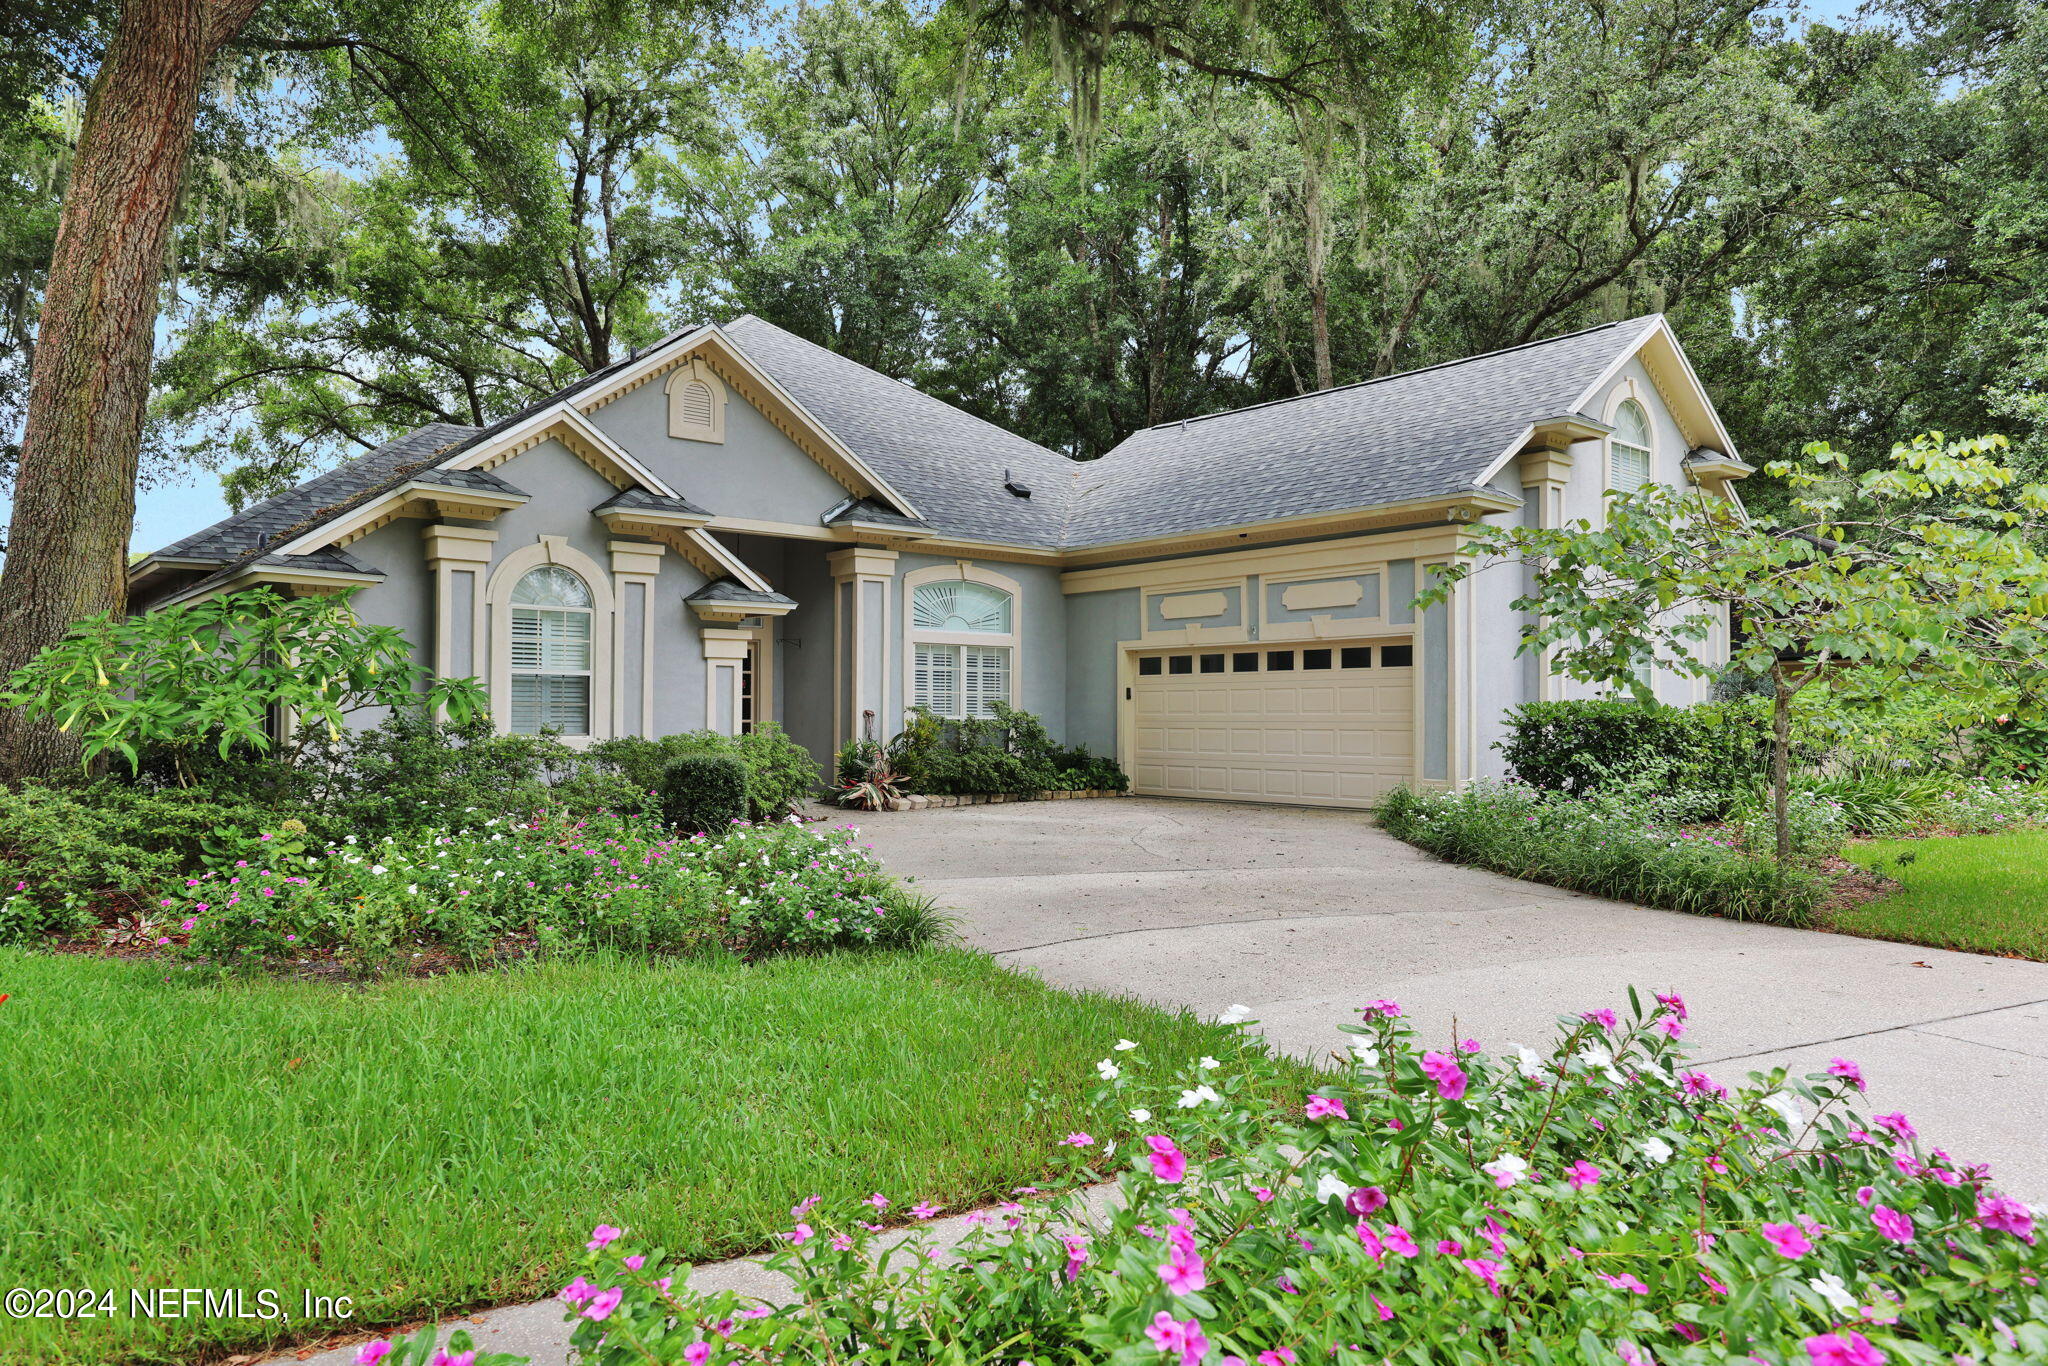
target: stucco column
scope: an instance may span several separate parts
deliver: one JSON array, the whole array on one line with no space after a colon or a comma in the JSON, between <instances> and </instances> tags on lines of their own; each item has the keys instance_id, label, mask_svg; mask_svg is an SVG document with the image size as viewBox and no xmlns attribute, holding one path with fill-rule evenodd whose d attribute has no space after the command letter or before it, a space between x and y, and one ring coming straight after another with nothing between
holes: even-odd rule
<instances>
[{"instance_id":1,"label":"stucco column","mask_svg":"<svg viewBox=\"0 0 2048 1366\"><path fill-rule=\"evenodd\" d=\"M750 629L705 626L701 629L702 645L706 662L706 728L720 734L737 735L740 730L743 665L756 634Z\"/></svg>"},{"instance_id":2,"label":"stucco column","mask_svg":"<svg viewBox=\"0 0 2048 1366\"><path fill-rule=\"evenodd\" d=\"M869 735L884 741L897 729L898 712L890 708L888 695L889 589L898 557L897 552L860 547L834 552L827 557L834 580L834 750L851 740Z\"/></svg>"},{"instance_id":3,"label":"stucco column","mask_svg":"<svg viewBox=\"0 0 2048 1366\"><path fill-rule=\"evenodd\" d=\"M1563 497L1575 460L1568 448L1542 447L1524 453L1520 460L1524 505L1522 512L1524 526L1534 529L1557 528L1564 524ZM1525 669L1524 695L1539 701L1554 700L1557 695L1556 681L1551 666L1551 651L1522 655ZM1536 589L1536 572L1533 566L1523 565L1522 595L1532 595ZM1523 613L1523 628L1531 630L1541 623L1535 613Z\"/></svg>"},{"instance_id":4,"label":"stucco column","mask_svg":"<svg viewBox=\"0 0 2048 1366\"><path fill-rule=\"evenodd\" d=\"M482 677L487 659L485 588L486 572L499 534L494 531L447 523L424 526L422 533L427 564L434 576L434 671L439 678Z\"/></svg>"},{"instance_id":5,"label":"stucco column","mask_svg":"<svg viewBox=\"0 0 2048 1366\"><path fill-rule=\"evenodd\" d=\"M664 546L647 542L615 540L608 545L616 595L615 661L613 670L615 734L654 736L654 581L661 568Z\"/></svg>"}]
</instances>

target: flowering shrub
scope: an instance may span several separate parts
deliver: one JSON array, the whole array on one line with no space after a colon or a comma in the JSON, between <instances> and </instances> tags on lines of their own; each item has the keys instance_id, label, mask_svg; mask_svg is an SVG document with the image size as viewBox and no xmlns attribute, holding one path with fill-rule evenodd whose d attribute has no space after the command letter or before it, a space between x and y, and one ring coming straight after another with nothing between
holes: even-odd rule
<instances>
[{"instance_id":1,"label":"flowering shrub","mask_svg":"<svg viewBox=\"0 0 2048 1366\"><path fill-rule=\"evenodd\" d=\"M1677 825L1655 802L1602 798L1578 800L1517 784L1479 781L1455 792L1396 789L1377 812L1382 826L1396 837L1445 859L1571 889L1670 909L1795 925L1806 925L1826 892L1821 879L1745 852L1739 834L1699 834Z\"/></svg>"},{"instance_id":2,"label":"flowering shrub","mask_svg":"<svg viewBox=\"0 0 2048 1366\"><path fill-rule=\"evenodd\" d=\"M581 1362L707 1365L764 1361L1117 1363L1126 1366L1312 1366L1324 1363L1754 1363L1836 1366L1966 1362L1994 1366L2048 1360L2048 1268L2031 1211L1990 1187L1987 1174L1924 1146L1903 1113L1863 1119L1852 1110L1864 1080L1848 1059L1799 1080L1774 1072L1736 1090L1688 1065L1679 1047L1687 1007L1674 992L1645 1009L1632 991L1626 1019L1605 1008L1567 1019L1550 1054L1466 1040L1419 1046L1390 1000L1363 1007L1348 1071L1281 1116L1269 1113L1234 1062L1160 1067L1133 1044L1100 1063L1102 1115L1142 1135L1124 1148L1077 1131L1063 1142L1076 1181L1114 1175L1118 1201L1094 1218L1077 1199L1032 1192L976 1216L956 1259L940 1259L915 1228L938 1212L910 1195L877 1193L844 1210L801 1199L770 1265L795 1281L797 1303L778 1306L690 1290L685 1267L616 1226L595 1228L563 1299ZM884 1221L909 1215L909 1239L881 1238Z\"/></svg>"},{"instance_id":3,"label":"flowering shrub","mask_svg":"<svg viewBox=\"0 0 2048 1366\"><path fill-rule=\"evenodd\" d=\"M194 876L159 904L166 936L185 936L189 953L216 961L252 961L338 949L372 965L406 949L439 948L474 958L509 940L517 947L604 947L641 952L685 952L721 943L744 954L921 941L936 928L929 909L905 896L845 827L822 833L796 824L736 826L721 836L677 837L652 820L632 817L577 818L544 813L527 820L483 819L468 828L400 833L376 841L309 847L300 828L263 836L268 854Z\"/></svg>"}]
</instances>

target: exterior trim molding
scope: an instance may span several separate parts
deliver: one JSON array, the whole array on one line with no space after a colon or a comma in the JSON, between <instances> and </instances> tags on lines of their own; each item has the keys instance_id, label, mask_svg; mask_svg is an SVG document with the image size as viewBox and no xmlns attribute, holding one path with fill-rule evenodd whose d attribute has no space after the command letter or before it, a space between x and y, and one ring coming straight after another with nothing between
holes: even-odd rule
<instances>
[{"instance_id":1,"label":"exterior trim molding","mask_svg":"<svg viewBox=\"0 0 2048 1366\"><path fill-rule=\"evenodd\" d=\"M832 577L833 617L834 749L863 734L871 715L886 739L895 718L889 708L888 645L890 637L890 582L896 574L897 552L858 546L827 555ZM878 619L869 621L871 610Z\"/></svg>"},{"instance_id":2,"label":"exterior trim molding","mask_svg":"<svg viewBox=\"0 0 2048 1366\"><path fill-rule=\"evenodd\" d=\"M963 559L950 564L930 566L904 574L901 585L902 659L906 712L914 691L916 649L919 643L977 645L1010 650L1008 702L1014 706L1022 695L1024 668L1022 644L1025 595L1020 581ZM916 588L926 584L951 581L977 582L1009 592L1011 599L1010 631L1002 634L923 631L914 626L913 602Z\"/></svg>"},{"instance_id":3,"label":"exterior trim molding","mask_svg":"<svg viewBox=\"0 0 2048 1366\"><path fill-rule=\"evenodd\" d=\"M725 439L725 411L728 398L726 385L706 361L699 357L675 366L663 388L668 401L668 434L672 438L722 445ZM709 390L711 407L708 421L695 421L680 410L678 389L692 383L701 383Z\"/></svg>"}]
</instances>

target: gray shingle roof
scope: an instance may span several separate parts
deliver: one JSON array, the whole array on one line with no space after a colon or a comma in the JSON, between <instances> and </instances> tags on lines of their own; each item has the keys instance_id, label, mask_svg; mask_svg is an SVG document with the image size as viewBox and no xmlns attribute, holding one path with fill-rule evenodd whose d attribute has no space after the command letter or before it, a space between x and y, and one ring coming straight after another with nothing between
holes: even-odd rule
<instances>
[{"instance_id":1,"label":"gray shingle roof","mask_svg":"<svg viewBox=\"0 0 2048 1366\"><path fill-rule=\"evenodd\" d=\"M848 500L828 512L820 521L827 526L854 523L875 526L897 527L906 530L930 531L930 524L922 520L905 516L871 499L860 498Z\"/></svg>"},{"instance_id":2,"label":"gray shingle roof","mask_svg":"<svg viewBox=\"0 0 2048 1366\"><path fill-rule=\"evenodd\" d=\"M1095 463L1082 465L1063 543L1070 547L1105 544L1453 494L1472 489L1491 463L1533 422L1565 415L1616 358L1636 346L1658 321L1654 316L1607 324L1539 342L1305 396L1161 426L1135 433Z\"/></svg>"},{"instance_id":3,"label":"gray shingle roof","mask_svg":"<svg viewBox=\"0 0 2048 1366\"><path fill-rule=\"evenodd\" d=\"M314 524L322 513L346 504L375 489L417 475L438 452L477 433L477 428L434 422L384 444L286 492L262 501L154 553L156 558L225 562L243 557L283 533Z\"/></svg>"},{"instance_id":4,"label":"gray shingle roof","mask_svg":"<svg viewBox=\"0 0 2048 1366\"><path fill-rule=\"evenodd\" d=\"M878 475L913 504L934 531L961 537L1048 548L1057 547L1073 461L749 314L724 326L725 333ZM1033 498L1017 498L1002 487L1006 468L1033 491Z\"/></svg>"},{"instance_id":5,"label":"gray shingle roof","mask_svg":"<svg viewBox=\"0 0 2048 1366\"><path fill-rule=\"evenodd\" d=\"M748 588L732 578L727 577L714 580L686 597L685 602L712 602L763 605L779 605L796 606L795 600L777 592L763 592Z\"/></svg>"},{"instance_id":6,"label":"gray shingle roof","mask_svg":"<svg viewBox=\"0 0 2048 1366\"><path fill-rule=\"evenodd\" d=\"M693 516L709 517L714 515L682 498L672 498L635 486L626 489L594 508L594 513L612 509L640 509L670 512Z\"/></svg>"},{"instance_id":7,"label":"gray shingle roof","mask_svg":"<svg viewBox=\"0 0 2048 1366\"><path fill-rule=\"evenodd\" d=\"M488 471L473 469L461 470L439 469L424 469L413 475L412 479L417 482L459 489L467 489L518 497L531 496Z\"/></svg>"}]
</instances>

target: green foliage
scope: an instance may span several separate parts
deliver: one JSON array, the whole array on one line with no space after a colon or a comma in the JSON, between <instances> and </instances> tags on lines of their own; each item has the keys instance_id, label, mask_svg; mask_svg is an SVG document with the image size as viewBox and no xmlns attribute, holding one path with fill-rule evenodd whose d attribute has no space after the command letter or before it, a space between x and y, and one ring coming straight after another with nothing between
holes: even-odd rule
<instances>
[{"instance_id":1,"label":"green foliage","mask_svg":"<svg viewBox=\"0 0 2048 1366\"><path fill-rule=\"evenodd\" d=\"M748 733L733 737L710 731L681 733L658 738L624 737L593 744L587 752L596 764L616 771L629 786L645 794L656 790L670 761L683 755L724 754L736 758L745 769L748 820L776 821L800 809L819 784L821 772L816 762L775 723L763 722Z\"/></svg>"},{"instance_id":2,"label":"green foliage","mask_svg":"<svg viewBox=\"0 0 2048 1366\"><path fill-rule=\"evenodd\" d=\"M1529 703L1508 711L1509 736L1497 744L1513 776L1534 788L1578 797L1603 788L1654 781L1675 789L1725 794L1729 799L1764 782L1769 738L1766 715L1752 704L1708 704L1682 708L1625 700L1573 700Z\"/></svg>"},{"instance_id":3,"label":"green foliage","mask_svg":"<svg viewBox=\"0 0 2048 1366\"><path fill-rule=\"evenodd\" d=\"M2013 831L2009 826L1999 834L1871 842L1850 846L1847 858L1902 885L1896 890L1835 912L1835 927L1850 933L1952 949L2048 961L2048 883L2040 874L2048 862L2048 830Z\"/></svg>"},{"instance_id":4,"label":"green foliage","mask_svg":"<svg viewBox=\"0 0 2048 1366\"><path fill-rule=\"evenodd\" d=\"M1453 793L1399 788L1379 808L1379 821L1388 832L1441 858L1576 891L1675 910L1798 926L1808 925L1826 890L1822 880L1807 871L1748 854L1729 839L1690 835L1653 811L1482 782Z\"/></svg>"},{"instance_id":5,"label":"green foliage","mask_svg":"<svg viewBox=\"0 0 2048 1366\"><path fill-rule=\"evenodd\" d=\"M663 769L658 791L662 816L673 829L686 834L701 832L720 833L747 816L746 769L734 755L713 752L684 753L668 761Z\"/></svg>"},{"instance_id":6,"label":"green foliage","mask_svg":"<svg viewBox=\"0 0 2048 1366\"><path fill-rule=\"evenodd\" d=\"M893 786L910 793L946 795L1128 789L1128 779L1113 759L1090 754L1085 747L1070 748L1057 745L1036 715L996 702L992 718L943 719L914 707L904 729L884 747L856 741L841 749L837 773L843 791L860 790L876 764L886 762Z\"/></svg>"},{"instance_id":7,"label":"green foliage","mask_svg":"<svg viewBox=\"0 0 2048 1366\"><path fill-rule=\"evenodd\" d=\"M2038 782L2048 778L2048 713L2037 704L2024 712L2002 714L1992 718L1971 736L1976 763L1987 773L2012 776Z\"/></svg>"},{"instance_id":8,"label":"green foliage","mask_svg":"<svg viewBox=\"0 0 2048 1366\"><path fill-rule=\"evenodd\" d=\"M968 1228L955 1256L941 1260L928 1232L885 1243L860 1198L790 1191L794 1224L766 1264L796 1287L784 1302L756 1304L736 1290L694 1290L656 1237L627 1225L588 1240L562 1293L574 1349L593 1366L698 1366L712 1350L737 1360L834 1360L851 1341L865 1364L1027 1361L1138 1363L1389 1361L1495 1366L1745 1360L1854 1366L1978 1359L2018 1362L2048 1353L2048 1259L2027 1206L1990 1188L1985 1171L1923 1146L1905 1115L1863 1115L1861 1070L1842 1059L1802 1076L1780 1067L1730 1088L1694 1066L1679 1045L1689 1011L1676 990L1645 1004L1631 988L1627 1007L1560 1017L1552 1047L1429 1048L1390 1000L1367 1003L1346 1067L1282 1109L1262 1098L1257 1055L1239 1046L1192 1063L1134 1046L1103 1062L1094 1123L1076 1125L1055 1197L1028 1190ZM1098 1148L1096 1136L1126 1115L1141 1116L1141 1143ZM1072 1189L1106 1180L1117 1186L1106 1202Z\"/></svg>"},{"instance_id":9,"label":"green foliage","mask_svg":"<svg viewBox=\"0 0 2048 1366\"><path fill-rule=\"evenodd\" d=\"M145 748L168 750L182 764L204 747L225 756L238 746L271 753L273 717L283 710L297 715L304 733L338 736L352 715L368 708L429 706L463 719L483 708L483 692L475 679L431 679L397 629L360 622L351 608L351 594L288 598L261 588L116 619L104 616L87 620L14 673L2 700L78 734L86 761L111 752L139 770Z\"/></svg>"}]
</instances>

